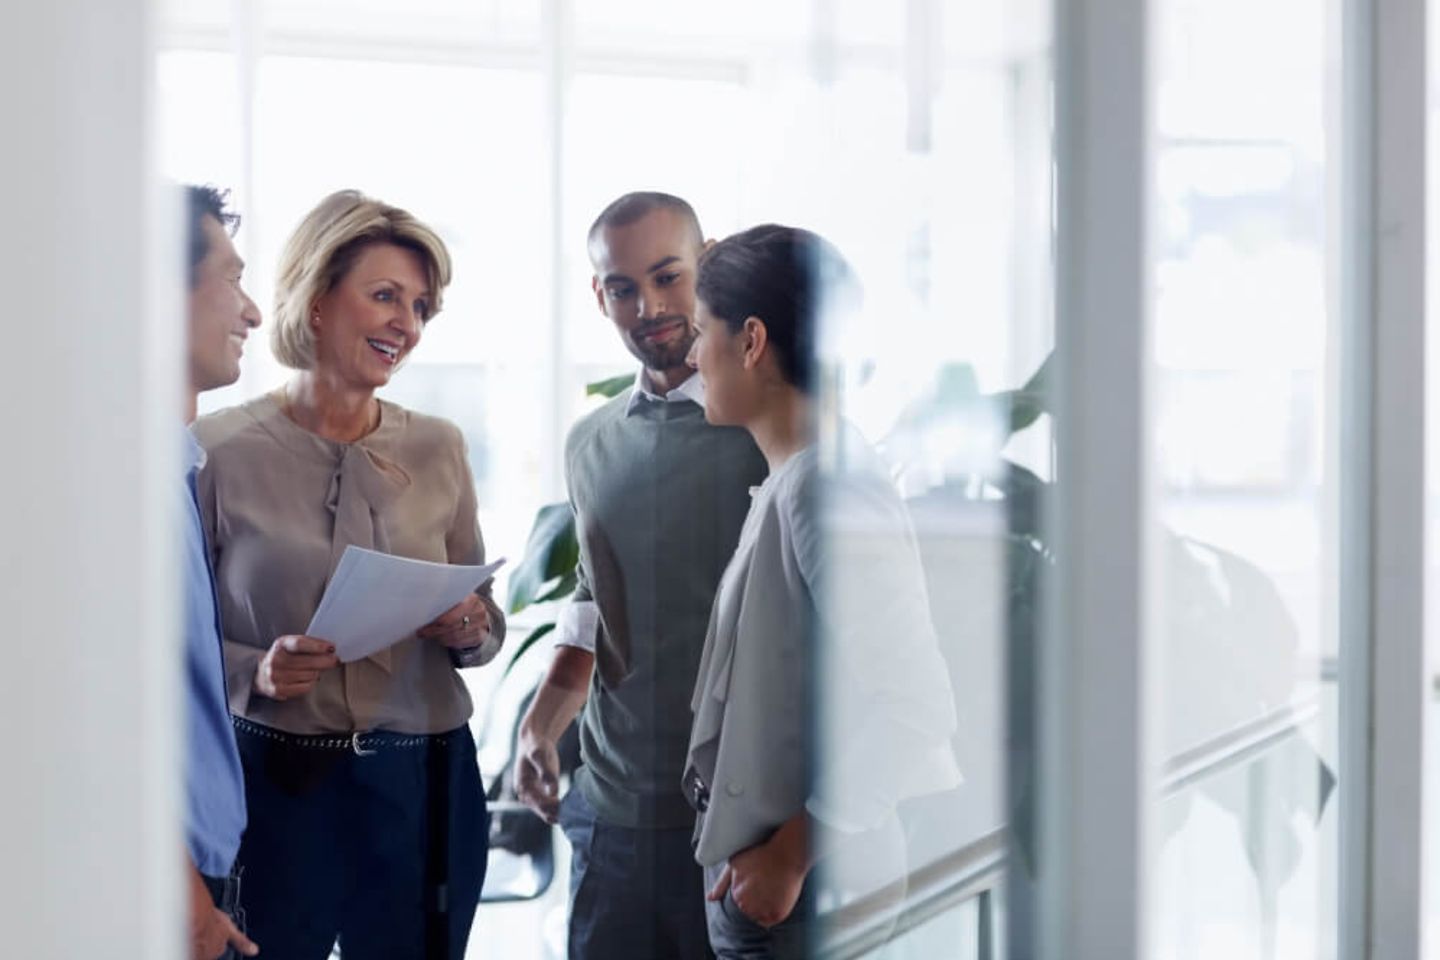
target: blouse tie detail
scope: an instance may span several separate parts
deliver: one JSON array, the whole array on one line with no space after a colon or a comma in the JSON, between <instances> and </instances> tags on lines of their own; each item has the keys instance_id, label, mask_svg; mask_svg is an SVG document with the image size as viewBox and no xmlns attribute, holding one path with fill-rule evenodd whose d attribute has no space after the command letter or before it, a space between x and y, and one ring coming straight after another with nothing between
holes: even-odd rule
<instances>
[{"instance_id":1,"label":"blouse tie detail","mask_svg":"<svg viewBox=\"0 0 1440 960\"><path fill-rule=\"evenodd\" d=\"M386 507L410 486L411 478L401 467L358 444L349 444L339 459L331 483L326 505L334 517L328 576L333 575L347 546L353 545L383 553L391 552L384 516ZM366 658L389 674L391 670L391 651L388 647Z\"/></svg>"}]
</instances>

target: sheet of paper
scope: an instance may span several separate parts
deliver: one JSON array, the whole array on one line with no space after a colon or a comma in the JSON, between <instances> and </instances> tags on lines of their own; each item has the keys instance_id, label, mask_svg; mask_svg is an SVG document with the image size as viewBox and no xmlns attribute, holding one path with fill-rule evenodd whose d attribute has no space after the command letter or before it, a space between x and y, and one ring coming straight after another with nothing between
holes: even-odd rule
<instances>
[{"instance_id":1,"label":"sheet of paper","mask_svg":"<svg viewBox=\"0 0 1440 960\"><path fill-rule=\"evenodd\" d=\"M334 643L341 663L362 659L390 646L437 618L494 575L504 563L503 559L481 566L439 564L394 556L349 545L339 564L305 633Z\"/></svg>"}]
</instances>

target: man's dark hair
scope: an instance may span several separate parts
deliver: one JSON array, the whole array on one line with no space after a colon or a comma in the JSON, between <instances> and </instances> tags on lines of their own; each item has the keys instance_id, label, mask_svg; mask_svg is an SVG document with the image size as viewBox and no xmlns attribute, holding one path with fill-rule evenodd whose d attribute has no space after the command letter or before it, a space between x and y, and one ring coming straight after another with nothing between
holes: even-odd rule
<instances>
[{"instance_id":1,"label":"man's dark hair","mask_svg":"<svg viewBox=\"0 0 1440 960\"><path fill-rule=\"evenodd\" d=\"M850 268L834 245L808 230L766 223L740 232L717 243L703 254L699 264L697 298L735 334L752 315L765 323L768 343L775 351L783 378L806 393L813 392L817 331L822 310L837 297L853 295L859 287Z\"/></svg>"},{"instance_id":2,"label":"man's dark hair","mask_svg":"<svg viewBox=\"0 0 1440 960\"><path fill-rule=\"evenodd\" d=\"M587 246L593 245L603 230L633 224L655 210L668 209L675 211L688 221L693 228L697 245L703 243L704 236L695 211L686 200L670 194L653 191L628 192L605 207L593 223L587 235Z\"/></svg>"},{"instance_id":3,"label":"man's dark hair","mask_svg":"<svg viewBox=\"0 0 1440 960\"><path fill-rule=\"evenodd\" d=\"M232 237L240 224L240 215L226 208L230 191L207 185L185 185L186 203L188 270L189 282L193 286L196 279L196 271L209 252L203 225L205 217L213 217Z\"/></svg>"}]
</instances>

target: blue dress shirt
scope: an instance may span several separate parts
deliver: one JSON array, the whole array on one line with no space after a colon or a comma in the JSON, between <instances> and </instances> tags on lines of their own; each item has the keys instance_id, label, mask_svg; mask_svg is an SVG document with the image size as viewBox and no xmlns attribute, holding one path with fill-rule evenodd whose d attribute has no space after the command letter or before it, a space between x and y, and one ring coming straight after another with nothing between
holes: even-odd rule
<instances>
[{"instance_id":1,"label":"blue dress shirt","mask_svg":"<svg viewBox=\"0 0 1440 960\"><path fill-rule=\"evenodd\" d=\"M210 877L228 877L238 851L246 821L242 770L230 716L214 582L196 498L196 473L204 463L205 453L187 429L185 439L186 492L184 498L183 546L186 719L187 726L185 779L187 800L186 836L190 855L199 872Z\"/></svg>"}]
</instances>

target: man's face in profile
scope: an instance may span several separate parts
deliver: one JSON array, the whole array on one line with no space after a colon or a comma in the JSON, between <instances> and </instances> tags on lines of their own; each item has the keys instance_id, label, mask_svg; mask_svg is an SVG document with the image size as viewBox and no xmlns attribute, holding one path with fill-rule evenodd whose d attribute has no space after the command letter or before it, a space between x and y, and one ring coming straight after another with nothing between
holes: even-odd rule
<instances>
[{"instance_id":1,"label":"man's face in profile","mask_svg":"<svg viewBox=\"0 0 1440 960\"><path fill-rule=\"evenodd\" d=\"M224 227L214 216L204 216L202 226L207 244L207 255L194 270L187 303L188 316L190 385L197 393L227 385L238 379L240 360L249 331L260 324L259 309L240 286L244 265Z\"/></svg>"},{"instance_id":2,"label":"man's face in profile","mask_svg":"<svg viewBox=\"0 0 1440 960\"><path fill-rule=\"evenodd\" d=\"M702 243L695 223L678 211L659 207L631 224L603 229L592 243L590 252L595 271L592 285L601 311L615 324L631 354L649 370L670 371L685 367L686 358L694 339L695 286Z\"/></svg>"}]
</instances>

